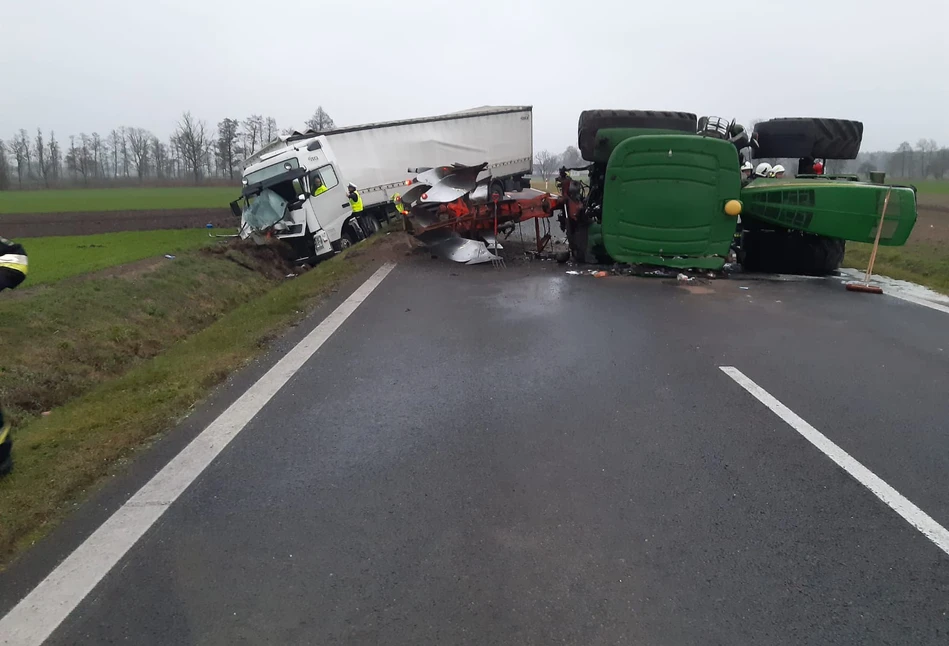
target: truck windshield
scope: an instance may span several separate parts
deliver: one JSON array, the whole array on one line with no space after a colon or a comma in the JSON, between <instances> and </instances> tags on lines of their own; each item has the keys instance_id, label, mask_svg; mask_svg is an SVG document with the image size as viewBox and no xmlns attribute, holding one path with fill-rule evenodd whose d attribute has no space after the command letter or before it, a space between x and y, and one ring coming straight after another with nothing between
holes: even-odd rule
<instances>
[{"instance_id":1,"label":"truck windshield","mask_svg":"<svg viewBox=\"0 0 949 646\"><path fill-rule=\"evenodd\" d=\"M295 157L279 162L248 174L243 178L251 185L256 184L277 176L289 170L299 168L299 162Z\"/></svg>"}]
</instances>

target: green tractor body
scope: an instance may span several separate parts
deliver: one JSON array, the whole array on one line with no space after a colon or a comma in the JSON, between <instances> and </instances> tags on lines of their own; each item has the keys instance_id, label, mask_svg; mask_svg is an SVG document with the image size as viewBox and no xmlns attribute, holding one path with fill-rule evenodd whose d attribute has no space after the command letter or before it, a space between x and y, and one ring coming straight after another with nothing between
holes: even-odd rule
<instances>
[{"instance_id":1,"label":"green tractor body","mask_svg":"<svg viewBox=\"0 0 949 646\"><path fill-rule=\"evenodd\" d=\"M916 221L915 189L908 187L891 187L857 181L855 176L758 179L742 187L739 150L750 142L741 127L713 117L699 120L689 113L601 110L584 112L580 117L579 140L582 156L590 162L590 193L584 201L588 212L586 255L600 262L716 270L722 268L734 247L747 270L823 274L839 268L846 240L873 243L888 190L890 196L879 244L895 246L905 244ZM781 151L793 151L803 162L816 158L854 158L859 148L863 127L859 122L827 119L775 119L756 126L756 155L782 156Z\"/></svg>"},{"instance_id":2,"label":"green tractor body","mask_svg":"<svg viewBox=\"0 0 949 646\"><path fill-rule=\"evenodd\" d=\"M737 149L727 141L687 134L645 134L624 139L613 149L606 167L603 197L602 235L604 247L611 258L621 263L658 265L683 268L721 269L726 259L736 229L736 218L725 214L726 202L740 199L741 183Z\"/></svg>"},{"instance_id":3,"label":"green tractor body","mask_svg":"<svg viewBox=\"0 0 949 646\"><path fill-rule=\"evenodd\" d=\"M814 179L757 179L742 189L743 217L752 219L775 226L838 239L867 243L874 243L888 190L890 195L880 239L880 245L897 246L905 244L916 222L917 212L915 193L911 187L894 187L843 180Z\"/></svg>"}]
</instances>

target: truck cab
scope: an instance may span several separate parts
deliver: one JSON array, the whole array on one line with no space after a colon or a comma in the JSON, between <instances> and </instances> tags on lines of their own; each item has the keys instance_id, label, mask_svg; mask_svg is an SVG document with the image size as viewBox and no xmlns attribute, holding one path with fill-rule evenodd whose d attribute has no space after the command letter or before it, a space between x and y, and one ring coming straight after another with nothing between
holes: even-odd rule
<instances>
[{"instance_id":1,"label":"truck cab","mask_svg":"<svg viewBox=\"0 0 949 646\"><path fill-rule=\"evenodd\" d=\"M231 204L232 211L241 217L241 238L269 234L284 240L295 249L301 258L321 259L345 248L366 235L365 228L355 221L348 198L346 184L330 148L322 135L280 147L270 152L262 151L257 161L242 172L242 197Z\"/></svg>"}]
</instances>

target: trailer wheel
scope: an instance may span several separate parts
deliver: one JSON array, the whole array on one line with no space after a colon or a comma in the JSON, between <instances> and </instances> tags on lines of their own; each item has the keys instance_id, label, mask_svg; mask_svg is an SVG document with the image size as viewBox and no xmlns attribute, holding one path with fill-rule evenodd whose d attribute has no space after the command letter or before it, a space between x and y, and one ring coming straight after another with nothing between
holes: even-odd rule
<instances>
[{"instance_id":1,"label":"trailer wheel","mask_svg":"<svg viewBox=\"0 0 949 646\"><path fill-rule=\"evenodd\" d=\"M593 160L597 134L600 129L609 128L635 128L673 130L695 134L697 119L695 114L683 112L628 110L588 110L581 113L578 125L578 144L582 157L588 161Z\"/></svg>"},{"instance_id":2,"label":"trailer wheel","mask_svg":"<svg viewBox=\"0 0 949 646\"><path fill-rule=\"evenodd\" d=\"M752 272L810 275L817 276L828 275L838 270L844 258L845 240L809 234L791 230L745 230L742 235L741 249L739 259L745 271Z\"/></svg>"},{"instance_id":3,"label":"trailer wheel","mask_svg":"<svg viewBox=\"0 0 949 646\"><path fill-rule=\"evenodd\" d=\"M754 150L754 158L812 158L835 159L855 159L858 155L862 140L863 128L862 122L849 120L814 118L779 118L757 123L754 129L758 140L758 148Z\"/></svg>"}]
</instances>

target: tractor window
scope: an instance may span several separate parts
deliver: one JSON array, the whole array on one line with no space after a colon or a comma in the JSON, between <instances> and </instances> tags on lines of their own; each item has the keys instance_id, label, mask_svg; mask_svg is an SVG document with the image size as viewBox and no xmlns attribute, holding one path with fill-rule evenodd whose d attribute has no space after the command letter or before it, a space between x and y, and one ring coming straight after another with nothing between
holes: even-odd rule
<instances>
[{"instance_id":1,"label":"tractor window","mask_svg":"<svg viewBox=\"0 0 949 646\"><path fill-rule=\"evenodd\" d=\"M332 165L326 165L310 173L309 177L311 190L314 196L318 195L317 190L321 193L333 188L339 184L338 178ZM325 186L325 189L320 190L320 185Z\"/></svg>"}]
</instances>

